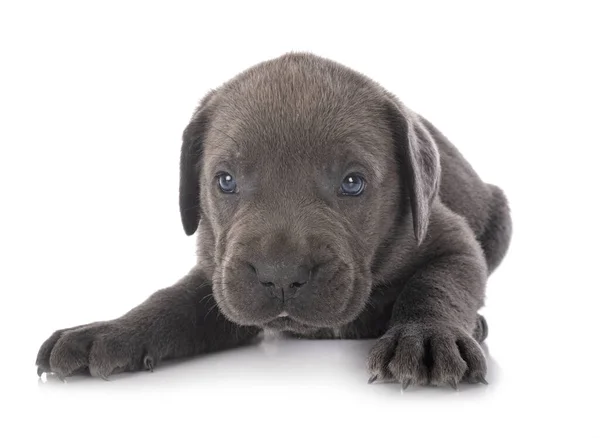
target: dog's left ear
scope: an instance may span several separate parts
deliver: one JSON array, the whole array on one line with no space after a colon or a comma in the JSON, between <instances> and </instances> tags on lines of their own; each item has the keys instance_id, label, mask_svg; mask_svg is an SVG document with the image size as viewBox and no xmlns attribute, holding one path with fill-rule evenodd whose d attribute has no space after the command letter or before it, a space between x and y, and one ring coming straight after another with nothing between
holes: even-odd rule
<instances>
[{"instance_id":1,"label":"dog's left ear","mask_svg":"<svg viewBox=\"0 0 600 438\"><path fill-rule=\"evenodd\" d=\"M426 235L429 219L431 206L438 192L441 174L439 151L434 139L418 115L414 113L394 98L389 98L386 103L386 111L392 133L397 161L402 179L408 192L412 212L414 233L418 244L422 242Z\"/></svg>"},{"instance_id":2,"label":"dog's left ear","mask_svg":"<svg viewBox=\"0 0 600 438\"><path fill-rule=\"evenodd\" d=\"M190 122L184 131L180 159L180 178L179 201L181 218L184 229L187 235L193 235L198 227L201 213L200 198L200 163L203 152L203 145L210 122L211 108L210 102L215 92L212 91L204 97L195 112Z\"/></svg>"}]
</instances>

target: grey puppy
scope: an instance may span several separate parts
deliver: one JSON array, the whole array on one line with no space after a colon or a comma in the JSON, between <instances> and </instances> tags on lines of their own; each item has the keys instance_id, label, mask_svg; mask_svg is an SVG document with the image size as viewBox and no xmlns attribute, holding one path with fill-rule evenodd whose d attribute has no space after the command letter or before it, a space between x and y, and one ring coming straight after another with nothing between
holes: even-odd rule
<instances>
[{"instance_id":1,"label":"grey puppy","mask_svg":"<svg viewBox=\"0 0 600 438\"><path fill-rule=\"evenodd\" d=\"M63 377L84 371L101 378L120 371L151 369L161 360L200 354L250 343L264 330L274 330L314 338L378 338L366 362L373 379L391 379L404 384L456 385L460 382L485 382L486 360L480 345L487 335L487 325L477 311L483 305L486 279L506 254L511 234L511 221L506 198L498 187L483 183L459 152L432 124L403 105L398 99L368 78L337 63L309 54L288 54L248 69L203 98L184 132L180 166L180 212L186 234L198 233L198 264L174 286L159 291L120 318L56 331L41 347L37 358L38 372L54 372Z\"/></svg>"}]
</instances>

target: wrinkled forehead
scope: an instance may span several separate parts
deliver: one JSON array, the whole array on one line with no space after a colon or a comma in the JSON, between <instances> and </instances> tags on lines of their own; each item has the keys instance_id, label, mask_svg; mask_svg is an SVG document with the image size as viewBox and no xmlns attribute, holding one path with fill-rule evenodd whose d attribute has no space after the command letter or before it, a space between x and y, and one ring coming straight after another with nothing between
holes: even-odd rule
<instances>
[{"instance_id":1,"label":"wrinkled forehead","mask_svg":"<svg viewBox=\"0 0 600 438\"><path fill-rule=\"evenodd\" d=\"M352 99L350 95L342 97L323 93L317 96L309 94L293 95L258 93L248 94L241 93L237 98L223 99L214 114L204 145L205 164L210 166L220 162L240 162L249 167L264 167L268 160L270 168L288 172L300 164L316 167L328 167L343 166L349 162L356 162L367 169L377 178L382 178L391 162L392 139L378 103L368 99Z\"/></svg>"}]
</instances>

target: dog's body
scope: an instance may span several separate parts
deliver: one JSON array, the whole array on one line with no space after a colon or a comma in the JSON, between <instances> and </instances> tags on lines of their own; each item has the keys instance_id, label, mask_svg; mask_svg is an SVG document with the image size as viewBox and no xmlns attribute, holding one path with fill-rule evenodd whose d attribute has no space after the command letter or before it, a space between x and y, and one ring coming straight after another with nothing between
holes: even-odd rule
<instances>
[{"instance_id":1,"label":"dog's body","mask_svg":"<svg viewBox=\"0 0 600 438\"><path fill-rule=\"evenodd\" d=\"M40 370L66 375L88 369L92 375L106 376L118 371L153 368L158 361L232 347L250 342L265 328L309 337L379 338L367 361L373 378L394 379L405 384L451 384L485 381L486 363L479 344L487 335L486 321L476 313L483 304L486 277L497 267L509 246L511 223L507 202L500 188L483 183L453 145L432 125L369 79L340 65L312 55L291 54L252 67L205 97L184 133L181 160L180 206L184 229L189 235L198 231L198 265L177 284L159 292L119 319L57 331L41 347L37 361Z\"/></svg>"}]
</instances>

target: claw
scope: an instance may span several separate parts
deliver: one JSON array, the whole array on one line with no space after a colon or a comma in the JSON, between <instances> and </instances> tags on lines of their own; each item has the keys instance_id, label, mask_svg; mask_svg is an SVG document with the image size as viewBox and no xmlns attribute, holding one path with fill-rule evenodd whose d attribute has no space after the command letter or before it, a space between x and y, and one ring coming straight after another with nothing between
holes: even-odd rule
<instances>
[{"instance_id":1,"label":"claw","mask_svg":"<svg viewBox=\"0 0 600 438\"><path fill-rule=\"evenodd\" d=\"M101 379L107 382L109 381L108 377L103 375L102 375L98 377L101 377Z\"/></svg>"},{"instance_id":2,"label":"claw","mask_svg":"<svg viewBox=\"0 0 600 438\"><path fill-rule=\"evenodd\" d=\"M55 373L56 377L63 383L67 383L66 378L66 376L60 373Z\"/></svg>"},{"instance_id":3,"label":"claw","mask_svg":"<svg viewBox=\"0 0 600 438\"><path fill-rule=\"evenodd\" d=\"M484 377L482 376L480 376L477 378L478 382L483 384L488 385L488 383Z\"/></svg>"},{"instance_id":4,"label":"claw","mask_svg":"<svg viewBox=\"0 0 600 438\"><path fill-rule=\"evenodd\" d=\"M378 378L378 376L376 375L374 375L370 377L368 381L368 384L371 384L375 382Z\"/></svg>"},{"instance_id":5,"label":"claw","mask_svg":"<svg viewBox=\"0 0 600 438\"><path fill-rule=\"evenodd\" d=\"M450 379L449 384L455 391L458 391L458 381L456 380L451 380Z\"/></svg>"},{"instance_id":6,"label":"claw","mask_svg":"<svg viewBox=\"0 0 600 438\"><path fill-rule=\"evenodd\" d=\"M38 377L41 377L44 373L45 371L40 367L37 368L37 373Z\"/></svg>"},{"instance_id":7,"label":"claw","mask_svg":"<svg viewBox=\"0 0 600 438\"><path fill-rule=\"evenodd\" d=\"M402 390L406 390L412 383L412 379L406 379L401 382L402 384Z\"/></svg>"},{"instance_id":8,"label":"claw","mask_svg":"<svg viewBox=\"0 0 600 438\"><path fill-rule=\"evenodd\" d=\"M146 355L144 359L144 364L145 368L151 372L153 372L154 366L154 362L153 358L148 355Z\"/></svg>"}]
</instances>

